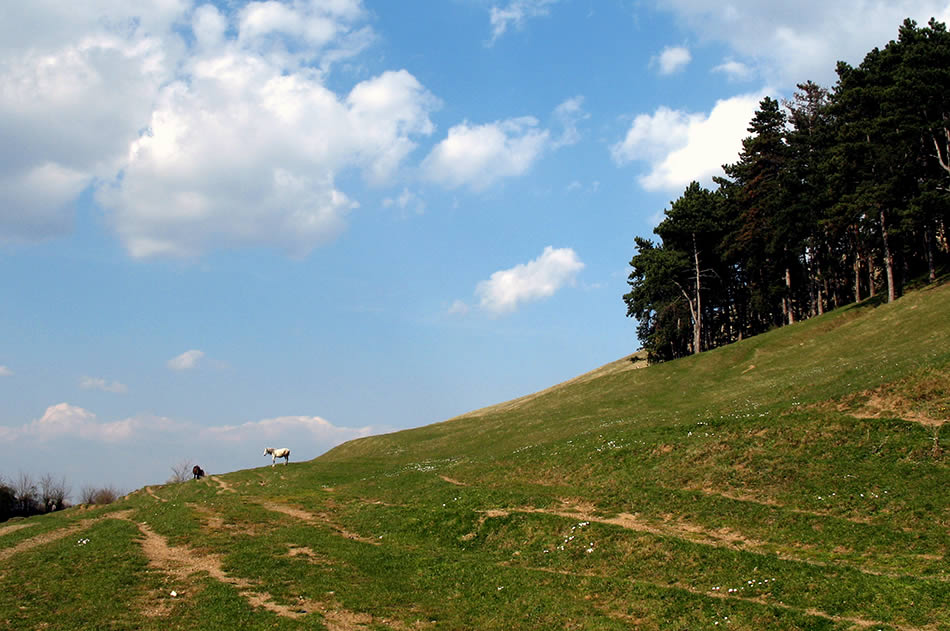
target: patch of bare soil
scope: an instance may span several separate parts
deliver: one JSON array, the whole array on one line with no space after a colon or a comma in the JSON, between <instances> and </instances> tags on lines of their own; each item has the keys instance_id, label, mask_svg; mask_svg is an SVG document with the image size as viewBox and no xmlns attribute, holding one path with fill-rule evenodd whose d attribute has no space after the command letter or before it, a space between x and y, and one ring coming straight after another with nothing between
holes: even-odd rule
<instances>
[{"instance_id":1,"label":"patch of bare soil","mask_svg":"<svg viewBox=\"0 0 950 631\"><path fill-rule=\"evenodd\" d=\"M835 615L812 608L804 609L762 597L750 597L716 591L704 591L683 583L678 583L674 585L637 579L636 582L662 589L673 587L701 596L726 600L749 602L788 611L805 614L839 623L847 623L862 628L880 627L888 626L903 631L927 631L924 629L891 623L884 623L861 618ZM518 566L522 569L545 573L586 577L609 578L613 577L602 576L589 571L579 572L550 568ZM501 565L510 565L510 562L502 562ZM618 618L626 614L618 614Z\"/></svg>"},{"instance_id":2,"label":"patch of bare soil","mask_svg":"<svg viewBox=\"0 0 950 631\"><path fill-rule=\"evenodd\" d=\"M216 483L221 490L226 492L237 493L237 491L231 487L231 485L219 477L215 476L209 476L210 480Z\"/></svg>"},{"instance_id":3,"label":"patch of bare soil","mask_svg":"<svg viewBox=\"0 0 950 631\"><path fill-rule=\"evenodd\" d=\"M163 502L167 502L168 500L157 495L154 491L153 486L147 486L143 488L147 494L151 497L157 501Z\"/></svg>"},{"instance_id":4,"label":"patch of bare soil","mask_svg":"<svg viewBox=\"0 0 950 631\"><path fill-rule=\"evenodd\" d=\"M33 525L33 523L23 523L19 524L12 524L0 527L0 536L7 534L29 527Z\"/></svg>"},{"instance_id":5,"label":"patch of bare soil","mask_svg":"<svg viewBox=\"0 0 950 631\"><path fill-rule=\"evenodd\" d=\"M56 541L77 533L104 519L112 518L119 519L127 519L132 510L109 513L95 518L81 520L67 526L29 538L9 548L0 550L0 562L22 552L49 543Z\"/></svg>"},{"instance_id":6,"label":"patch of bare soil","mask_svg":"<svg viewBox=\"0 0 950 631\"><path fill-rule=\"evenodd\" d=\"M452 478L444 475L438 476L444 481L450 484L457 486L468 486L467 484Z\"/></svg>"},{"instance_id":7,"label":"patch of bare soil","mask_svg":"<svg viewBox=\"0 0 950 631\"><path fill-rule=\"evenodd\" d=\"M269 594L255 588L251 582L246 579L230 576L223 571L221 559L217 555L200 553L183 546L172 546L164 538L153 531L147 524L137 523L138 527L143 536L141 543L142 549L152 567L183 583L185 587L176 591L178 597L187 595L192 575L204 572L216 580L234 586L249 603L285 617L298 618L305 614L304 610L313 608L290 607L286 605L274 602Z\"/></svg>"},{"instance_id":8,"label":"patch of bare soil","mask_svg":"<svg viewBox=\"0 0 950 631\"><path fill-rule=\"evenodd\" d=\"M918 423L926 427L938 428L950 419L950 391L947 386L950 381L950 372L937 370L925 375L916 375L900 381L882 385L876 388L853 394L838 401L836 406L838 410L860 418L897 418Z\"/></svg>"},{"instance_id":9,"label":"patch of bare soil","mask_svg":"<svg viewBox=\"0 0 950 631\"><path fill-rule=\"evenodd\" d=\"M331 519L330 515L326 513L310 513L301 509L274 502L259 501L258 504L264 508L275 512L279 512L310 523L318 523L328 527L345 538L375 545L380 545L380 541L351 532Z\"/></svg>"},{"instance_id":10,"label":"patch of bare soil","mask_svg":"<svg viewBox=\"0 0 950 631\"><path fill-rule=\"evenodd\" d=\"M222 530L226 528L225 520L205 506L194 503L187 503L186 506L195 512L203 522L203 526L209 530Z\"/></svg>"},{"instance_id":11,"label":"patch of bare soil","mask_svg":"<svg viewBox=\"0 0 950 631\"><path fill-rule=\"evenodd\" d=\"M138 527L143 536L141 544L151 566L186 585L181 591L176 590L177 597L186 597L189 590L188 586L195 574L206 573L214 579L235 587L240 595L255 607L259 607L283 617L298 619L315 612L321 614L323 624L331 631L355 631L374 628L381 624L397 629L408 628L398 622L375 618L369 614L354 612L341 607L336 602L321 602L298 597L296 604L291 606L275 602L272 596L248 579L230 576L223 570L221 560L217 555L201 553L183 546L172 546L162 537L153 531L145 524L139 523ZM170 600L163 598L143 609L146 615L161 616L169 614L171 609ZM290 555L318 559L312 550L305 547L291 548Z\"/></svg>"},{"instance_id":12,"label":"patch of bare soil","mask_svg":"<svg viewBox=\"0 0 950 631\"><path fill-rule=\"evenodd\" d=\"M574 506L565 503L561 510L528 507L510 510L510 512L537 513L553 515L570 519L613 525L629 530L676 538L702 545L755 552L755 548L766 548L766 542L750 538L728 528L712 529L677 519L672 515L665 515L662 523L646 520L638 514L621 513L611 517L599 516L593 506L589 504ZM821 567L845 566L864 574L897 578L902 578L900 574L875 571L850 563L829 563L787 554L781 553L775 555L781 559ZM482 523L487 516L501 516L510 514L506 511L483 511ZM931 577L935 580L947 582L945 577Z\"/></svg>"},{"instance_id":13,"label":"patch of bare soil","mask_svg":"<svg viewBox=\"0 0 950 631\"><path fill-rule=\"evenodd\" d=\"M98 519L80 521L66 527L51 531L26 539L11 547L0 550L0 561L4 561L12 556L39 546L59 540L74 534L95 523Z\"/></svg>"}]
</instances>

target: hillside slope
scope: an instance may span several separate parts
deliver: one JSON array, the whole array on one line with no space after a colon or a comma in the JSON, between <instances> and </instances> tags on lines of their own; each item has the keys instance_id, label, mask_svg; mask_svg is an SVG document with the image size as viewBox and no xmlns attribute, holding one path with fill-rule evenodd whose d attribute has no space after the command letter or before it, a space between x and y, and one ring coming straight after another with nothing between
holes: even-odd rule
<instances>
[{"instance_id":1,"label":"hillside slope","mask_svg":"<svg viewBox=\"0 0 950 631\"><path fill-rule=\"evenodd\" d=\"M626 359L540 393L430 426L346 443L312 462L246 470L195 482L142 489L109 508L69 510L0 527L0 628L95 629L715 629L950 629L950 503L950 429L950 284L910 293L892 305L864 303L694 357L634 371Z\"/></svg>"}]
</instances>

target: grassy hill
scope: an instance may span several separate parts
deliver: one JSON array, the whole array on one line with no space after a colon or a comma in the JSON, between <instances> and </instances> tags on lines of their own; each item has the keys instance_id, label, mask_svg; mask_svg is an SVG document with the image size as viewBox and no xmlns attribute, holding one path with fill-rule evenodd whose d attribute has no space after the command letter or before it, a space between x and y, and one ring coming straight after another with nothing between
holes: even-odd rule
<instances>
[{"instance_id":1,"label":"grassy hill","mask_svg":"<svg viewBox=\"0 0 950 631\"><path fill-rule=\"evenodd\" d=\"M422 428L349 442L311 462L246 470L197 482L145 488L108 507L71 510L0 526L0 628L33 629L617 629L950 629L950 428L950 288L949 284L910 293L894 304L863 303L685 360L645 368L628 358L538 394Z\"/></svg>"}]
</instances>

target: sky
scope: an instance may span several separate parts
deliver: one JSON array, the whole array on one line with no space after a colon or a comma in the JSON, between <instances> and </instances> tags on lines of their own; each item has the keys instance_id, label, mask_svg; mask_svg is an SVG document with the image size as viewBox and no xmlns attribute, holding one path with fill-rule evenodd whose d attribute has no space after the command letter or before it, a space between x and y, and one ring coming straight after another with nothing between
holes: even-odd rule
<instances>
[{"instance_id":1,"label":"sky","mask_svg":"<svg viewBox=\"0 0 950 631\"><path fill-rule=\"evenodd\" d=\"M803 0L796 2L657 0L300 0L0 1L0 442L5 448L0 477L62 475L73 489L110 485L126 491L168 480L174 465L190 460L212 474L270 464L263 447L290 447L292 462L310 459L349 439L425 425L548 387L631 353L640 346L622 300L635 236L650 236L668 204L694 179L708 186L723 164L735 161L750 119L762 97L787 98L807 79L832 87L837 59L857 65L868 51L893 39L904 17L950 19L947 0Z\"/></svg>"}]
</instances>

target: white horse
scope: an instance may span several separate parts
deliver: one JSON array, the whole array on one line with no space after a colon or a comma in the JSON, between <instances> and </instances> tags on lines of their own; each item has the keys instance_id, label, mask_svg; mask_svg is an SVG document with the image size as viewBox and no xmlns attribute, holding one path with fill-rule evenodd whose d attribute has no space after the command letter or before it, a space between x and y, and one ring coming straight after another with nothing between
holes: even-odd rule
<instances>
[{"instance_id":1,"label":"white horse","mask_svg":"<svg viewBox=\"0 0 950 631\"><path fill-rule=\"evenodd\" d=\"M272 467L275 466L276 460L278 458L285 458L285 465L289 463L289 458L291 450L287 448L265 448L263 456L268 454L272 455Z\"/></svg>"}]
</instances>

